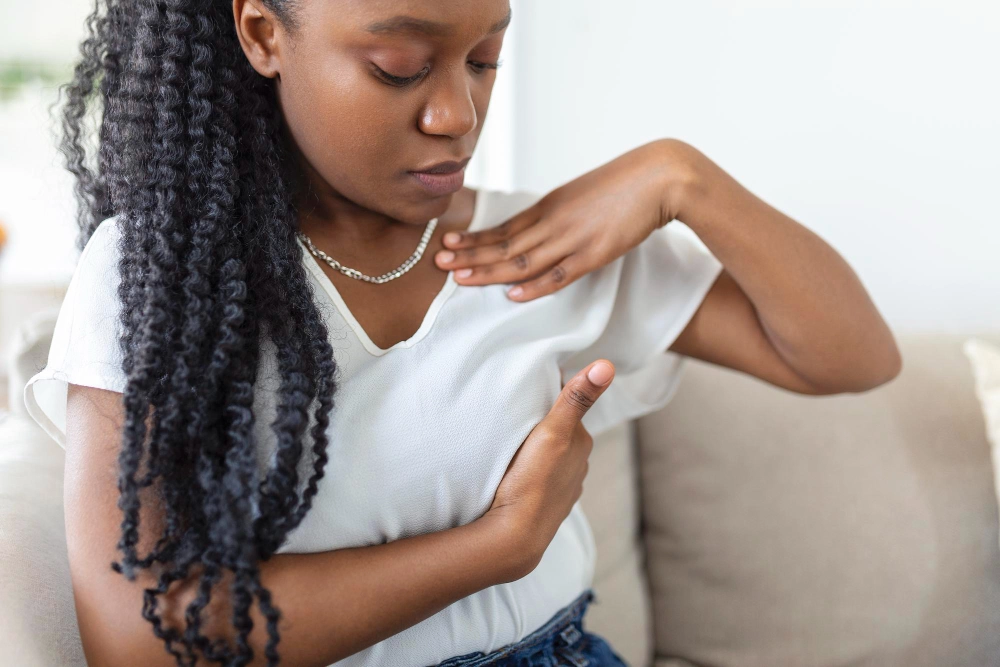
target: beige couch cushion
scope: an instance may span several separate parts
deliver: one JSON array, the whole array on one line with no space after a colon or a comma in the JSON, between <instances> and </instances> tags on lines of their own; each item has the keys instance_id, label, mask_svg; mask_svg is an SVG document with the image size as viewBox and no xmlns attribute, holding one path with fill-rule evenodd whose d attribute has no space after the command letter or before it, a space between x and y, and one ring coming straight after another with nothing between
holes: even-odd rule
<instances>
[{"instance_id":1,"label":"beige couch cushion","mask_svg":"<svg viewBox=\"0 0 1000 667\"><path fill-rule=\"evenodd\" d=\"M654 611L657 656L717 667L869 667L981 667L998 664L1000 653L1000 555L996 499L984 426L959 335L911 335L899 337L905 368L894 381L867 393L812 398L781 390L748 375L693 361L674 400L661 412L640 419L638 427L644 522Z\"/></svg>"},{"instance_id":2,"label":"beige couch cushion","mask_svg":"<svg viewBox=\"0 0 1000 667\"><path fill-rule=\"evenodd\" d=\"M0 414L0 566L0 664L24 667L86 667L77 625L64 529L62 500L64 451L28 417L16 414Z\"/></svg>"},{"instance_id":3,"label":"beige couch cushion","mask_svg":"<svg viewBox=\"0 0 1000 667\"><path fill-rule=\"evenodd\" d=\"M593 449L588 460L589 468L580 502L594 533L597 555L594 583L595 598L588 609L584 621L584 628L604 638L621 657L633 667L646 667L652 660L653 634L648 583L645 571L644 554L639 538L638 478L634 422L629 421L595 436Z\"/></svg>"}]
</instances>

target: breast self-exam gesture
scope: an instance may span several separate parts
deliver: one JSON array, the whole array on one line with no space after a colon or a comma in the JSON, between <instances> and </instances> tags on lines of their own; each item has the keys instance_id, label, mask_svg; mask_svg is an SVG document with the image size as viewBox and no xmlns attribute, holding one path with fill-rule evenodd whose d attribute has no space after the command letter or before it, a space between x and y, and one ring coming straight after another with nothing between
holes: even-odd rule
<instances>
[{"instance_id":1,"label":"breast self-exam gesture","mask_svg":"<svg viewBox=\"0 0 1000 667\"><path fill-rule=\"evenodd\" d=\"M593 441L580 421L611 383L615 368L605 360L599 360L582 369L565 384L545 418L536 425L514 455L496 491L492 506L481 518L466 525L371 546L310 553L280 553L261 563L261 580L282 602L282 665L325 667L414 625L460 599L489 587L523 578L536 567L557 530L580 497ZM75 472L66 479L82 486L68 490L78 501L65 509L71 516L85 516L90 536L82 558L96 566L85 585L100 588L101 603L120 609L142 608L143 588L156 586L156 578L141 570L134 585L97 565L114 560L119 518L102 508L114 503L116 451L122 420L120 394L70 384L68 400L68 431L73 442L110 445L84 456L81 448L69 448L65 465ZM83 606L79 612L82 632L87 636L88 660L95 665L120 665L123 658L150 667L176 664L139 615L123 615L116 624L91 631L91 624L100 623L93 610ZM207 609L205 633L214 638L234 639L228 593L230 572L217 585ZM166 627L183 629L183 612L198 594L195 584L172 587L163 609ZM254 606L250 642L255 654L253 665L265 665L267 637L265 620ZM156 504L151 496L143 505L140 546L144 552L152 543L149 536L161 534L163 518L149 509ZM82 418L95 409L101 420ZM199 655L197 665L209 664Z\"/></svg>"}]
</instances>

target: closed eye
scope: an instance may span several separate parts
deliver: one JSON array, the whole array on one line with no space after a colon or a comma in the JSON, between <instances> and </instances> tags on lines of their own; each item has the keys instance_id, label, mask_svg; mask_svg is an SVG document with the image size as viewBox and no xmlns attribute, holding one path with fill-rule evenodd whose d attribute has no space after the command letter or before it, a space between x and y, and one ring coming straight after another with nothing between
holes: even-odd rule
<instances>
[{"instance_id":1,"label":"closed eye","mask_svg":"<svg viewBox=\"0 0 1000 667\"><path fill-rule=\"evenodd\" d=\"M377 76L386 83L393 86L402 87L410 84L418 80L429 68L426 67L415 75L411 77L398 77L390 74L373 64L372 66Z\"/></svg>"},{"instance_id":2,"label":"closed eye","mask_svg":"<svg viewBox=\"0 0 1000 667\"><path fill-rule=\"evenodd\" d=\"M386 84L396 87L404 87L414 83L425 75L430 68L426 67L414 76L410 77L400 77L389 74L376 65L372 64L373 69L378 77ZM470 61L470 64L478 74L490 69L496 70L503 64L502 60L495 63L486 63L474 61Z\"/></svg>"}]
</instances>

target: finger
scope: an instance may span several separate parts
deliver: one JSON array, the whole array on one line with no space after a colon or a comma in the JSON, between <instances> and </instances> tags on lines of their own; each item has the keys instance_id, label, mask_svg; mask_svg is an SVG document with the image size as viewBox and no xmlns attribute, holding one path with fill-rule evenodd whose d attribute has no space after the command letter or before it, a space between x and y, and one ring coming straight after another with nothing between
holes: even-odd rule
<instances>
[{"instance_id":1,"label":"finger","mask_svg":"<svg viewBox=\"0 0 1000 667\"><path fill-rule=\"evenodd\" d=\"M552 240L544 242L527 252L521 253L505 261L460 269L455 272L455 279L464 285L477 285L499 283L512 283L528 280L541 275L570 253L572 248L569 241L559 242Z\"/></svg>"},{"instance_id":2,"label":"finger","mask_svg":"<svg viewBox=\"0 0 1000 667\"><path fill-rule=\"evenodd\" d=\"M604 358L589 365L576 374L562 389L547 417L555 421L556 428L573 429L612 382L615 370L613 364Z\"/></svg>"},{"instance_id":3,"label":"finger","mask_svg":"<svg viewBox=\"0 0 1000 667\"><path fill-rule=\"evenodd\" d=\"M540 217L540 210L536 204L516 214L500 224L486 229L474 231L463 231L449 232L444 235L442 241L446 247L452 249L465 248L469 246L496 243L504 239L510 238L522 230L535 224Z\"/></svg>"},{"instance_id":4,"label":"finger","mask_svg":"<svg viewBox=\"0 0 1000 667\"><path fill-rule=\"evenodd\" d=\"M569 255L539 277L520 283L510 288L507 292L508 296L513 300L521 302L528 301L553 293L573 282L584 273L578 269L578 262L575 255Z\"/></svg>"},{"instance_id":5,"label":"finger","mask_svg":"<svg viewBox=\"0 0 1000 667\"><path fill-rule=\"evenodd\" d=\"M547 239L550 233L544 225L535 224L509 237L493 243L473 246L455 250L445 249L437 252L435 256L436 263L443 269L452 270L498 263L506 261L537 246Z\"/></svg>"}]
</instances>

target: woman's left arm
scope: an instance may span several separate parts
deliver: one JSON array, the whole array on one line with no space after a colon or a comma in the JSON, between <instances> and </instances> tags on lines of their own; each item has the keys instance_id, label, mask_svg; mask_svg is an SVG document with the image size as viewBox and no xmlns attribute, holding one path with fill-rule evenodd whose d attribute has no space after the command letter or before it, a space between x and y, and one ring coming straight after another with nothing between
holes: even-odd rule
<instances>
[{"instance_id":1,"label":"woman's left arm","mask_svg":"<svg viewBox=\"0 0 1000 667\"><path fill-rule=\"evenodd\" d=\"M723 270L682 332L668 350L741 371L792 391L813 395L867 391L896 377L903 363L892 334L853 270L837 252L814 233L752 194L700 151L678 139L661 139L644 145L552 191L535 204L496 227L443 238L453 257L441 250L435 260L443 269L456 269L456 282L468 285L523 281L509 293L512 299L526 301L551 293L617 258L644 240L651 232L677 218L691 228L723 265Z\"/></svg>"},{"instance_id":2,"label":"woman's left arm","mask_svg":"<svg viewBox=\"0 0 1000 667\"><path fill-rule=\"evenodd\" d=\"M800 393L821 394L866 391L897 377L903 363L893 335L852 268L835 250L814 233L754 195L700 151L683 142L671 139L661 141L667 173L684 173L674 188L665 188L666 219L678 219L691 228L725 267L698 311L669 350L741 370Z\"/></svg>"}]
</instances>

